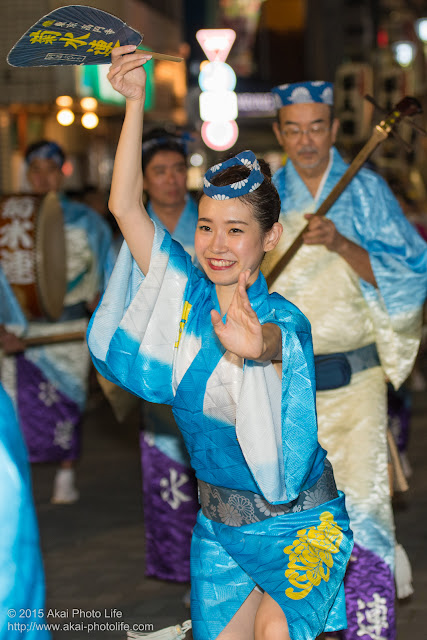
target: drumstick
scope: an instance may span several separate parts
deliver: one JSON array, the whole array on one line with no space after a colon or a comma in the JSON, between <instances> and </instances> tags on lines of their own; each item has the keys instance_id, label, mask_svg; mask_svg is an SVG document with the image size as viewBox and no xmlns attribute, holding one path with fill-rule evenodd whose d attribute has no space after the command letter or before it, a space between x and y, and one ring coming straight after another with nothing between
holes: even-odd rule
<instances>
[{"instance_id":1,"label":"drumstick","mask_svg":"<svg viewBox=\"0 0 427 640\"><path fill-rule=\"evenodd\" d=\"M148 51L144 49L141 47L137 47L138 50L142 50L146 52L147 54L152 56L152 58L162 60L166 60L174 62L181 62L184 60L182 57L178 57L165 54Z\"/></svg>"},{"instance_id":2,"label":"drumstick","mask_svg":"<svg viewBox=\"0 0 427 640\"><path fill-rule=\"evenodd\" d=\"M86 338L86 331L76 331L60 334L49 335L43 336L38 336L26 338L22 338L25 348L37 346L41 346L59 343L62 343L74 341L85 340Z\"/></svg>"}]
</instances>

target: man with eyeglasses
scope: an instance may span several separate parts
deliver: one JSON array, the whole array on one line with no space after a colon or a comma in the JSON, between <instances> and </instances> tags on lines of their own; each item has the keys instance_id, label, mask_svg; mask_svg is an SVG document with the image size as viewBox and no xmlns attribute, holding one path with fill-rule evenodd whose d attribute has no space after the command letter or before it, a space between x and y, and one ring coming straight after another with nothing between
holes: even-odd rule
<instances>
[{"instance_id":1,"label":"man with eyeglasses","mask_svg":"<svg viewBox=\"0 0 427 640\"><path fill-rule=\"evenodd\" d=\"M361 637L394 640L395 563L398 593L402 598L413 591L409 580L399 586L400 545L396 547L388 471L386 378L397 388L409 374L418 349L421 324L421 310L427 291L427 246L404 216L396 200L381 177L366 169L360 170L324 218L312 216L348 168L334 146L339 124L333 113L333 86L327 82L302 82L273 88L278 110L274 133L288 157L273 179L281 198L284 233L272 259L263 269L266 274L305 226L304 244L271 287L296 304L311 321L316 365L319 439L333 465L338 487L345 492L355 543L345 582L348 629L340 634L340 640L357 640Z\"/></svg>"}]
</instances>

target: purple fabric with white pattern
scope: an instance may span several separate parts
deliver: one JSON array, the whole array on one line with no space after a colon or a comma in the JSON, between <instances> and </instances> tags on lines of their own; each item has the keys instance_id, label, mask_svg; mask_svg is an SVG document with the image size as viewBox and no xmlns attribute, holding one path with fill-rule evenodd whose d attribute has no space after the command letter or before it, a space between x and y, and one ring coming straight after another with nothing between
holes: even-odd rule
<instances>
[{"instance_id":1,"label":"purple fabric with white pattern","mask_svg":"<svg viewBox=\"0 0 427 640\"><path fill-rule=\"evenodd\" d=\"M199 506L197 498L197 486L193 470L171 459L147 441L147 437L141 432L140 440L143 477L144 517L146 540L146 576L179 582L190 582L190 551L191 537Z\"/></svg>"},{"instance_id":2,"label":"purple fabric with white pattern","mask_svg":"<svg viewBox=\"0 0 427 640\"><path fill-rule=\"evenodd\" d=\"M81 440L80 433L81 412L74 402L54 387L52 383L44 377L39 369L23 355L19 355L16 360L17 372L17 407L20 425L28 448L30 462L49 462L69 460L74 460L79 456Z\"/></svg>"},{"instance_id":3,"label":"purple fabric with white pattern","mask_svg":"<svg viewBox=\"0 0 427 640\"><path fill-rule=\"evenodd\" d=\"M355 544L344 580L348 629L335 633L331 636L343 640L395 640L396 636L394 603L395 595L394 577L388 565L374 553ZM327 634L327 640L331 637Z\"/></svg>"}]
</instances>

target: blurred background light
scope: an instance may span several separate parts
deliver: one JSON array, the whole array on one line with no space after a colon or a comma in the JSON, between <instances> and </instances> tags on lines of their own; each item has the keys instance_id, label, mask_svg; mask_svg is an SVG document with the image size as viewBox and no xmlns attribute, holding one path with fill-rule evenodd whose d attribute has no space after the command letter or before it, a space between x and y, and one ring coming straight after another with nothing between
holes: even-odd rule
<instances>
[{"instance_id":1,"label":"blurred background light","mask_svg":"<svg viewBox=\"0 0 427 640\"><path fill-rule=\"evenodd\" d=\"M416 31L418 37L423 43L427 44L427 16L416 21L415 25Z\"/></svg>"},{"instance_id":2,"label":"blurred background light","mask_svg":"<svg viewBox=\"0 0 427 640\"><path fill-rule=\"evenodd\" d=\"M73 103L73 99L71 96L65 95L61 95L63 96L59 96L56 98L56 102L57 106L64 107L71 107Z\"/></svg>"},{"instance_id":3,"label":"blurred background light","mask_svg":"<svg viewBox=\"0 0 427 640\"><path fill-rule=\"evenodd\" d=\"M407 67L411 65L414 59L416 51L415 45L409 41L399 41L392 44L392 48L394 57L396 61L399 65L403 67Z\"/></svg>"},{"instance_id":4,"label":"blurred background light","mask_svg":"<svg viewBox=\"0 0 427 640\"><path fill-rule=\"evenodd\" d=\"M82 108L86 111L95 111L98 105L98 101L95 98L91 97L85 97L80 100L80 104Z\"/></svg>"},{"instance_id":5,"label":"blurred background light","mask_svg":"<svg viewBox=\"0 0 427 640\"><path fill-rule=\"evenodd\" d=\"M87 112L82 116L81 120L81 124L87 129L91 129L95 128L98 124L99 123L99 119L97 115L95 113L91 112Z\"/></svg>"},{"instance_id":6,"label":"blurred background light","mask_svg":"<svg viewBox=\"0 0 427 640\"><path fill-rule=\"evenodd\" d=\"M72 124L74 122L75 116L72 110L68 109L69 108L65 108L63 109L62 109L58 112L56 117L59 124L63 126L68 126Z\"/></svg>"},{"instance_id":7,"label":"blurred background light","mask_svg":"<svg viewBox=\"0 0 427 640\"><path fill-rule=\"evenodd\" d=\"M198 153L195 153L190 156L190 164L195 167L199 167L202 166L204 160L202 155Z\"/></svg>"}]
</instances>

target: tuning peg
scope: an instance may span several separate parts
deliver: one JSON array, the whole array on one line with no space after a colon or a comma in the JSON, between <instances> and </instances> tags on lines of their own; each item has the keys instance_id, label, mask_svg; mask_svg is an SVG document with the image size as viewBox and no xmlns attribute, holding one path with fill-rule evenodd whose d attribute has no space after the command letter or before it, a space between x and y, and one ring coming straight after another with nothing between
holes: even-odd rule
<instances>
[{"instance_id":1,"label":"tuning peg","mask_svg":"<svg viewBox=\"0 0 427 640\"><path fill-rule=\"evenodd\" d=\"M369 102L377 109L384 114L388 112L384 109L384 108L377 104L373 97L367 94L364 97L365 100Z\"/></svg>"},{"instance_id":2,"label":"tuning peg","mask_svg":"<svg viewBox=\"0 0 427 640\"><path fill-rule=\"evenodd\" d=\"M410 153L414 151L414 148L408 143L398 134L396 130L392 130L389 134L396 138L397 141L405 148L406 152Z\"/></svg>"},{"instance_id":3,"label":"tuning peg","mask_svg":"<svg viewBox=\"0 0 427 640\"><path fill-rule=\"evenodd\" d=\"M417 131L420 133L425 136L427 135L427 131L426 131L419 125L410 118L408 117L404 117L402 121L411 126Z\"/></svg>"}]
</instances>

